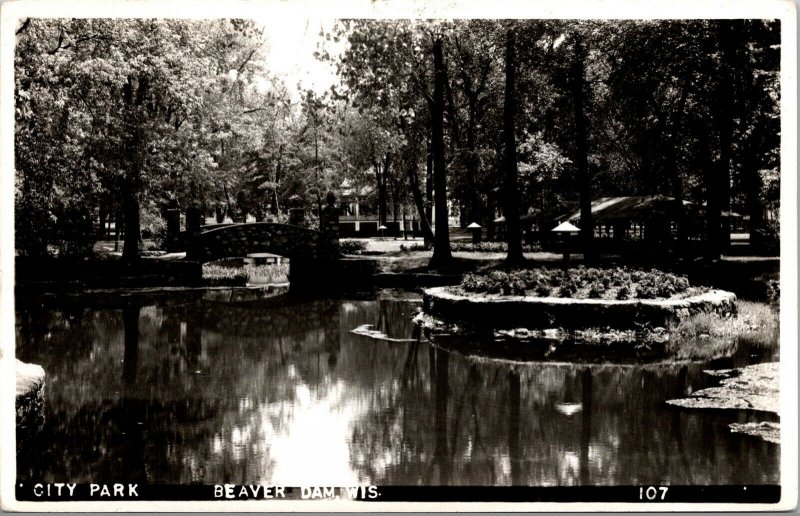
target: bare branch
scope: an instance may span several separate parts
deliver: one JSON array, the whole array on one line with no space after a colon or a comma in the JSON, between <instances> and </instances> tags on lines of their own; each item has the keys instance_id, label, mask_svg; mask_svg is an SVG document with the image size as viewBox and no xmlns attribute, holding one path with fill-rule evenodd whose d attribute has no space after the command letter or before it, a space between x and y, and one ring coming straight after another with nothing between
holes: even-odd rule
<instances>
[{"instance_id":1,"label":"bare branch","mask_svg":"<svg viewBox=\"0 0 800 516\"><path fill-rule=\"evenodd\" d=\"M429 104L433 104L434 101L432 96L422 84L418 77L416 73L412 72L411 76L413 84L418 91L424 98Z\"/></svg>"},{"instance_id":2,"label":"bare branch","mask_svg":"<svg viewBox=\"0 0 800 516\"><path fill-rule=\"evenodd\" d=\"M16 30L15 35L19 35L20 34L26 30L30 24L30 18L26 18L22 24L19 29Z\"/></svg>"},{"instance_id":3,"label":"bare branch","mask_svg":"<svg viewBox=\"0 0 800 516\"><path fill-rule=\"evenodd\" d=\"M60 32L58 42L56 47L52 50L48 52L51 56L55 54L62 48L62 44L64 39L64 35L63 32Z\"/></svg>"},{"instance_id":4,"label":"bare branch","mask_svg":"<svg viewBox=\"0 0 800 516\"><path fill-rule=\"evenodd\" d=\"M253 56L258 48L259 47L255 47L250 53L247 57L237 69L237 73L241 73L244 68Z\"/></svg>"}]
</instances>

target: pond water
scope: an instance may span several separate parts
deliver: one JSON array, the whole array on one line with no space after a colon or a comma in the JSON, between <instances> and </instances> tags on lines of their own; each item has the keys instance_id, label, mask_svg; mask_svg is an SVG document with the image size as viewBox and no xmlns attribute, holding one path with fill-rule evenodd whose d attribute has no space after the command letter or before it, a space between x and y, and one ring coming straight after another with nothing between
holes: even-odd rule
<instances>
[{"instance_id":1,"label":"pond water","mask_svg":"<svg viewBox=\"0 0 800 516\"><path fill-rule=\"evenodd\" d=\"M477 485L778 484L780 446L729 431L728 424L777 418L748 412L688 410L666 405L665 400L681 397L719 381L701 372L708 367L736 367L777 358L777 348L755 350L742 346L735 357L714 363L611 365L477 358L465 350L422 339L411 320L421 302L398 298L362 301L323 300L287 303L231 303L169 299L138 304L133 297L125 308L20 308L17 314L17 357L43 366L47 373L45 426L39 433L18 443L18 476L20 482L132 482L165 484L268 483L287 485L433 485L446 484ZM364 324L394 339L389 341L350 332Z\"/></svg>"}]
</instances>

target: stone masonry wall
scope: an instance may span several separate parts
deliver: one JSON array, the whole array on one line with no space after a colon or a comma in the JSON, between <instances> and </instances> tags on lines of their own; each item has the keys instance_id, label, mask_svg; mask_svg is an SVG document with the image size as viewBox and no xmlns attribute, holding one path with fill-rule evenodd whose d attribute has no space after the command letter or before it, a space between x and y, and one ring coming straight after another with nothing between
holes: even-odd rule
<instances>
[{"instance_id":1,"label":"stone masonry wall","mask_svg":"<svg viewBox=\"0 0 800 516\"><path fill-rule=\"evenodd\" d=\"M574 328L607 327L621 329L633 328L638 324L648 324L652 327L662 326L700 312L711 312L723 315L727 313L735 314L737 310L735 294L719 290L714 290L689 298L670 300L609 300L525 297L521 296L493 297L468 297L448 292L446 287L436 287L424 290L424 312L447 321L458 322L479 326L490 326L496 328Z\"/></svg>"},{"instance_id":2,"label":"stone masonry wall","mask_svg":"<svg viewBox=\"0 0 800 516\"><path fill-rule=\"evenodd\" d=\"M332 259L338 256L335 246L331 245L326 235L317 231L297 226L271 223L249 223L228 225L224 227L207 231L195 236L189 244L187 251L187 260L206 262L228 257L246 256L251 253L271 253L299 260L321 260Z\"/></svg>"}]
</instances>

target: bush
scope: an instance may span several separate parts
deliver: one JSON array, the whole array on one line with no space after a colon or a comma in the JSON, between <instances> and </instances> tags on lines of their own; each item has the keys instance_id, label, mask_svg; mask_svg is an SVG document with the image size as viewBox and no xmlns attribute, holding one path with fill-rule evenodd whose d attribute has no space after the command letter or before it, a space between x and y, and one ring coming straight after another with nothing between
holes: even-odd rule
<instances>
[{"instance_id":1,"label":"bush","mask_svg":"<svg viewBox=\"0 0 800 516\"><path fill-rule=\"evenodd\" d=\"M497 270L486 273L467 274L457 288L463 292L514 295L525 295L530 290L540 297L556 295L563 297L602 299L625 299L634 298L645 299L668 298L683 294L690 290L690 284L686 277L655 270L646 271L617 268L610 269L590 268L579 266L565 271L558 269L516 269L508 272Z\"/></svg>"},{"instance_id":2,"label":"bush","mask_svg":"<svg viewBox=\"0 0 800 516\"><path fill-rule=\"evenodd\" d=\"M589 298L597 299L601 298L605 291L605 287L600 283L595 283L591 285L588 294Z\"/></svg>"},{"instance_id":3,"label":"bush","mask_svg":"<svg viewBox=\"0 0 800 516\"><path fill-rule=\"evenodd\" d=\"M488 292L488 287L485 276L474 274L466 274L463 279L460 286L464 291L471 292Z\"/></svg>"},{"instance_id":4,"label":"bush","mask_svg":"<svg viewBox=\"0 0 800 516\"><path fill-rule=\"evenodd\" d=\"M507 273L500 271L492 271L489 275L487 282L488 287L487 292L496 294L497 293L502 293L504 289L504 285L506 285L509 281Z\"/></svg>"},{"instance_id":5,"label":"bush","mask_svg":"<svg viewBox=\"0 0 800 516\"><path fill-rule=\"evenodd\" d=\"M577 291L577 285L572 281L566 281L560 288L558 293L560 297L574 297Z\"/></svg>"},{"instance_id":6,"label":"bush","mask_svg":"<svg viewBox=\"0 0 800 516\"><path fill-rule=\"evenodd\" d=\"M636 297L640 299L655 299L657 296L657 292L656 288L650 285L639 285L636 289Z\"/></svg>"},{"instance_id":7,"label":"bush","mask_svg":"<svg viewBox=\"0 0 800 516\"><path fill-rule=\"evenodd\" d=\"M780 252L780 228L778 220L771 220L766 222L764 226L753 232L754 233L751 237L751 241L754 245L753 251L759 254L770 255L778 255Z\"/></svg>"},{"instance_id":8,"label":"bush","mask_svg":"<svg viewBox=\"0 0 800 516\"><path fill-rule=\"evenodd\" d=\"M216 284L244 285L248 282L249 273L242 267L233 267L211 263L207 263L202 265L202 274L203 278L207 283Z\"/></svg>"},{"instance_id":9,"label":"bush","mask_svg":"<svg viewBox=\"0 0 800 516\"><path fill-rule=\"evenodd\" d=\"M665 275L659 277L659 281L655 287L657 297L668 298L678 293L686 291L689 287L689 283L686 277L665 274Z\"/></svg>"},{"instance_id":10,"label":"bush","mask_svg":"<svg viewBox=\"0 0 800 516\"><path fill-rule=\"evenodd\" d=\"M767 299L770 304L777 305L780 303L780 284L779 280L772 279L767 281Z\"/></svg>"},{"instance_id":11,"label":"bush","mask_svg":"<svg viewBox=\"0 0 800 516\"><path fill-rule=\"evenodd\" d=\"M636 288L636 297L642 299L655 299L658 295L660 284L654 277L642 275L637 275L638 279L637 282L638 284Z\"/></svg>"},{"instance_id":12,"label":"bush","mask_svg":"<svg viewBox=\"0 0 800 516\"><path fill-rule=\"evenodd\" d=\"M282 263L281 264L247 265L243 268L247 274L248 281L252 283L258 283L262 284L273 283L284 283L289 281L289 263Z\"/></svg>"},{"instance_id":13,"label":"bush","mask_svg":"<svg viewBox=\"0 0 800 516\"><path fill-rule=\"evenodd\" d=\"M153 239L157 249L162 249L165 247L167 238L166 222L159 211L151 207L150 209L142 209L140 219L141 235L143 239Z\"/></svg>"},{"instance_id":14,"label":"bush","mask_svg":"<svg viewBox=\"0 0 800 516\"><path fill-rule=\"evenodd\" d=\"M342 240L339 244L340 253L345 254L358 255L365 251L367 246L365 242L357 240Z\"/></svg>"}]
</instances>

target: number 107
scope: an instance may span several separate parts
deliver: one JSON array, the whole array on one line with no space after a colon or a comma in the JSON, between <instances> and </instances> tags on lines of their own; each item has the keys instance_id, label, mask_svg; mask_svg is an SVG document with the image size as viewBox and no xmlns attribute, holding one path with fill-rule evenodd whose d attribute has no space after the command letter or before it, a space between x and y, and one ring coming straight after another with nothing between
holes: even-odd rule
<instances>
[{"instance_id":1,"label":"number 107","mask_svg":"<svg viewBox=\"0 0 800 516\"><path fill-rule=\"evenodd\" d=\"M656 500L665 500L666 494L669 488L665 486L658 487L652 486L647 487L639 487L639 500L655 501Z\"/></svg>"}]
</instances>

